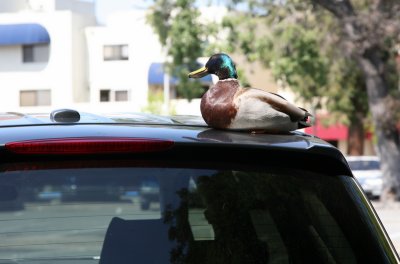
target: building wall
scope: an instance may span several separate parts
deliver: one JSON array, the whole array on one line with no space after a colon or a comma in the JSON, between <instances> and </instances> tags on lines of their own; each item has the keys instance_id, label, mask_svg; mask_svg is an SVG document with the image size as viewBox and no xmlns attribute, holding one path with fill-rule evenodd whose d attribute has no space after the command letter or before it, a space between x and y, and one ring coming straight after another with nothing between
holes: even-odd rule
<instances>
[{"instance_id":1,"label":"building wall","mask_svg":"<svg viewBox=\"0 0 400 264\"><path fill-rule=\"evenodd\" d=\"M72 48L72 70L73 80L72 84L73 90L73 101L77 103L82 102L88 102L90 99L89 80L89 58L87 46L87 42L85 34L85 29L88 25L91 26L96 24L95 16L84 16L80 14L76 13L72 13L72 30L71 34Z\"/></svg>"},{"instance_id":2,"label":"building wall","mask_svg":"<svg viewBox=\"0 0 400 264\"><path fill-rule=\"evenodd\" d=\"M74 13L84 14L85 15L90 17L91 20L94 15L95 15L94 4L88 1L68 0L52 0L50 1L54 1L54 9L57 10L68 10Z\"/></svg>"},{"instance_id":3,"label":"building wall","mask_svg":"<svg viewBox=\"0 0 400 264\"><path fill-rule=\"evenodd\" d=\"M118 12L109 17L105 27L92 27L86 29L86 35L88 42L90 73L89 77L90 93L90 101L95 104L98 103L105 105L110 105L110 102L100 102L100 90L111 90L111 93L118 91L128 91L128 99L131 107L126 111L139 111L148 104L148 70L152 62L162 60L161 47L156 36L153 32L150 26L146 24L144 11L133 11ZM104 60L104 46L128 45L128 60ZM112 95L110 99L112 101L114 97Z\"/></svg>"},{"instance_id":4,"label":"building wall","mask_svg":"<svg viewBox=\"0 0 400 264\"><path fill-rule=\"evenodd\" d=\"M2 0L1 2L0 0L0 12L15 12L23 9L26 8L26 0L18 0L6 1Z\"/></svg>"},{"instance_id":5,"label":"building wall","mask_svg":"<svg viewBox=\"0 0 400 264\"><path fill-rule=\"evenodd\" d=\"M46 66L48 61L49 49L48 45L38 45L38 49L35 49L35 56L42 62L32 63L24 63L22 53L22 45L17 45L15 46L0 46L0 72L11 72L22 71L20 72L38 71L43 70Z\"/></svg>"},{"instance_id":6,"label":"building wall","mask_svg":"<svg viewBox=\"0 0 400 264\"><path fill-rule=\"evenodd\" d=\"M88 1L76 0L23 0L19 7L20 10L24 9L37 11L46 12L66 10L76 13L85 14L90 16L94 15L93 3ZM17 2L19 1L21 0L17 0Z\"/></svg>"},{"instance_id":7,"label":"building wall","mask_svg":"<svg viewBox=\"0 0 400 264\"><path fill-rule=\"evenodd\" d=\"M51 106L47 107L50 109L72 106L74 102L88 101L89 95L87 81L87 55L85 41L84 28L95 23L94 6L92 6L93 12L93 16L88 18L81 15L67 10L61 11L36 12L28 11L13 13L0 13L0 24L38 23L44 27L48 32L50 36L50 47L48 63L38 63L22 64L21 53L21 46L14 46L0 47L0 87L4 87L0 99L0 111L5 110L10 111L14 110L25 111L37 111L37 108L27 107L19 108L19 93L23 90L51 89Z\"/></svg>"},{"instance_id":8,"label":"building wall","mask_svg":"<svg viewBox=\"0 0 400 264\"><path fill-rule=\"evenodd\" d=\"M32 63L21 65L20 69L16 62L12 71L3 69L8 65L1 66L3 70L0 74L0 86L8 88L2 91L9 95L0 97L0 107L7 109L14 109L19 107L19 90L51 89L52 105L62 102L71 102L72 100L66 91L71 88L71 83L70 79L72 78L70 68L71 49L68 40L70 29L70 14L66 12L56 15L45 13L25 13L23 14L19 13L11 14L4 14L0 15L0 24L36 23L40 24L46 28L50 36L51 41L50 45L50 55L48 63ZM14 46L14 53L9 55L15 55L14 61L18 60L21 64L21 46ZM28 72L24 70L27 67L35 68ZM63 29L64 37L58 32ZM59 92L64 91L62 95ZM16 50L19 50L17 54Z\"/></svg>"}]
</instances>

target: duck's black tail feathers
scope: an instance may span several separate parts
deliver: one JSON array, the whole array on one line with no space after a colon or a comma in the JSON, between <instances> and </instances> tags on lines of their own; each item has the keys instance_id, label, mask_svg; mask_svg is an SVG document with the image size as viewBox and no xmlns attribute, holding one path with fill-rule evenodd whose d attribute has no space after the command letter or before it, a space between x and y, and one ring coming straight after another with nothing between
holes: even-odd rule
<instances>
[{"instance_id":1,"label":"duck's black tail feathers","mask_svg":"<svg viewBox=\"0 0 400 264\"><path fill-rule=\"evenodd\" d=\"M305 109L300 107L299 108L305 111L305 115L303 119L298 122L298 127L299 129L308 127L312 126L312 122L311 120L313 116Z\"/></svg>"}]
</instances>

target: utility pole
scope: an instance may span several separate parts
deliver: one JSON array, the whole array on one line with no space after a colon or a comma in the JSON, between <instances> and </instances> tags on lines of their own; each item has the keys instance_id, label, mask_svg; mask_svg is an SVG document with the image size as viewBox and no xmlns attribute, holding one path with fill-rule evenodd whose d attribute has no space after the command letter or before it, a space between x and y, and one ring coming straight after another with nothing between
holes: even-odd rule
<instances>
[{"instance_id":1,"label":"utility pole","mask_svg":"<svg viewBox=\"0 0 400 264\"><path fill-rule=\"evenodd\" d=\"M164 69L163 84L163 110L164 114L169 114L169 110L170 92L170 77L168 72Z\"/></svg>"}]
</instances>

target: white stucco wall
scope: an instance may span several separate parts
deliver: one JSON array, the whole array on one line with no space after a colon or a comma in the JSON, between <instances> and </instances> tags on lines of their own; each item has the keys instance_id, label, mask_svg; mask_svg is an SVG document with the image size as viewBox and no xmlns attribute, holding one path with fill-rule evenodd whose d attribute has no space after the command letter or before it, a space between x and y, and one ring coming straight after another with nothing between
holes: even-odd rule
<instances>
[{"instance_id":1,"label":"white stucco wall","mask_svg":"<svg viewBox=\"0 0 400 264\"><path fill-rule=\"evenodd\" d=\"M80 15L69 11L39 12L24 11L15 13L0 13L0 24L38 23L44 27L48 32L50 36L50 54L48 63L36 63L22 64L21 46L0 47L0 86L2 90L0 94L0 111L23 111L27 108L19 108L19 91L24 90L51 89L51 109L71 106L75 102L87 101L89 97L87 81L87 59L84 27L95 24L94 12L91 18L84 18ZM19 63L21 67L17 67Z\"/></svg>"},{"instance_id":2,"label":"white stucco wall","mask_svg":"<svg viewBox=\"0 0 400 264\"><path fill-rule=\"evenodd\" d=\"M146 25L145 20L145 13L142 11L126 11L115 13L107 19L107 25L103 27L94 27L85 29L88 42L90 73L89 81L90 85L91 102L109 105L109 103L100 103L99 98L100 90L105 89L109 89L113 91L120 90L128 90L128 99L130 103L127 111L138 111L147 105L148 97L148 72L151 62L160 61L162 57L160 45L150 26ZM129 59L116 61L104 61L103 56L103 49L104 45L129 45Z\"/></svg>"},{"instance_id":3,"label":"white stucco wall","mask_svg":"<svg viewBox=\"0 0 400 264\"><path fill-rule=\"evenodd\" d=\"M71 34L71 17L70 12L65 11L57 14L34 14L26 12L23 14L10 14L0 15L0 24L35 23L40 24L46 28L50 36L51 41L50 46L50 56L47 65L42 69L38 71L33 71L27 72L17 68L13 71L4 71L0 72L0 87L6 87L0 98L0 107L7 109L14 109L19 106L19 90L51 89L51 97L52 105L56 105L60 103L68 103L72 102L72 93L66 92L72 88L72 75L71 70L72 66L71 59L71 44L69 38ZM2 61L3 64L7 64L7 61ZM7 67L7 65L3 65L1 68ZM32 66L35 63L28 63Z\"/></svg>"},{"instance_id":4,"label":"white stucco wall","mask_svg":"<svg viewBox=\"0 0 400 264\"><path fill-rule=\"evenodd\" d=\"M20 3L17 7L14 3L14 9L19 8L19 10L32 10L42 12L49 12L58 10L59 11L63 10L67 10L71 11L75 13L86 14L90 16L94 14L93 3L89 1L75 0L11 0L8 2L15 1L16 3ZM1 4L0 7L1 9Z\"/></svg>"},{"instance_id":5,"label":"white stucco wall","mask_svg":"<svg viewBox=\"0 0 400 264\"><path fill-rule=\"evenodd\" d=\"M19 10L24 9L26 6L26 0L16 0L8 1L0 0L0 12L15 12Z\"/></svg>"},{"instance_id":6,"label":"white stucco wall","mask_svg":"<svg viewBox=\"0 0 400 264\"><path fill-rule=\"evenodd\" d=\"M31 71L39 71L45 68L47 64L48 59L48 55L45 54L49 52L49 49L47 45L42 45L35 50L35 56L40 57L40 61L44 61L45 62L29 63L23 63L22 46L18 45L16 46L0 46L0 72Z\"/></svg>"},{"instance_id":7,"label":"white stucco wall","mask_svg":"<svg viewBox=\"0 0 400 264\"><path fill-rule=\"evenodd\" d=\"M80 102L89 102L90 98L89 81L88 82L89 76L89 62L88 58L89 58L85 33L85 29L88 25L91 26L96 24L95 16L84 16L80 14L76 13L72 13L72 30L71 34L72 48L72 71L73 79L72 83L73 91L73 102L79 103Z\"/></svg>"}]
</instances>

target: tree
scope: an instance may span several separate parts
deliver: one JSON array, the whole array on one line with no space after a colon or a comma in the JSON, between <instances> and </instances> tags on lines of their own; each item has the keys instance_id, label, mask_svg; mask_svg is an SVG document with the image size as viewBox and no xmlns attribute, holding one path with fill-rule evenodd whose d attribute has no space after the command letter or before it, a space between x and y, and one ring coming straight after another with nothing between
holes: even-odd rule
<instances>
[{"instance_id":1,"label":"tree","mask_svg":"<svg viewBox=\"0 0 400 264\"><path fill-rule=\"evenodd\" d=\"M307 1L289 0L287 1L247 1L249 7L246 16L252 20L256 19L263 22L261 27L252 25L244 30L246 34L239 34L233 30L236 44L252 59L259 59L273 69L274 74L287 82L305 99L324 98L331 108L350 113L351 129L354 124L357 128L367 113L366 102L371 113L377 140L378 153L381 159L384 178L384 197L392 196L400 201L400 145L399 130L396 126L399 121L400 104L398 98L397 79L393 49L399 42L398 38L400 31L400 2L395 0L311 0ZM244 22L235 13L234 23L231 23L231 29ZM329 17L326 11L334 15Z\"/></svg>"},{"instance_id":2,"label":"tree","mask_svg":"<svg viewBox=\"0 0 400 264\"><path fill-rule=\"evenodd\" d=\"M343 0L339 1L327 0L309 0L329 11L339 23L342 34L341 42L344 52L354 59L364 76L369 107L371 111L378 143L378 149L381 160L381 166L384 176L384 197L393 197L400 201L400 134L397 125L399 121L398 116L400 105L399 100L394 95L396 86L390 76L396 70L393 53L393 49L399 41L400 27L400 2L396 0L385 0L357 1Z\"/></svg>"},{"instance_id":3,"label":"tree","mask_svg":"<svg viewBox=\"0 0 400 264\"><path fill-rule=\"evenodd\" d=\"M264 65L272 70L273 75L283 83L288 85L304 100L311 103L314 108L319 108L322 103L335 117L330 123L338 121L349 125L349 144L348 153L359 155L363 154L364 124L367 117L368 109L365 105L366 99L363 89L365 85L360 72L354 64L341 54L339 50L335 48L338 40L332 32L337 32L337 24L322 11L306 1L286 1L284 5L280 4L265 5L265 1L258 5L252 2L253 6L246 12L237 12L226 19L224 25L230 29L232 43L246 54L250 60L260 60Z\"/></svg>"},{"instance_id":4,"label":"tree","mask_svg":"<svg viewBox=\"0 0 400 264\"><path fill-rule=\"evenodd\" d=\"M148 20L155 30L159 37L159 40L166 50L167 56L171 57L171 62L167 64L167 70L171 74L178 78L177 93L189 99L196 97L204 93L202 86L198 80L188 80L187 75L188 69L194 70L198 67L196 60L202 56L204 48L202 38L204 34L203 26L197 22L199 14L192 1L184 0L155 0L154 4L151 8L148 16Z\"/></svg>"}]
</instances>

